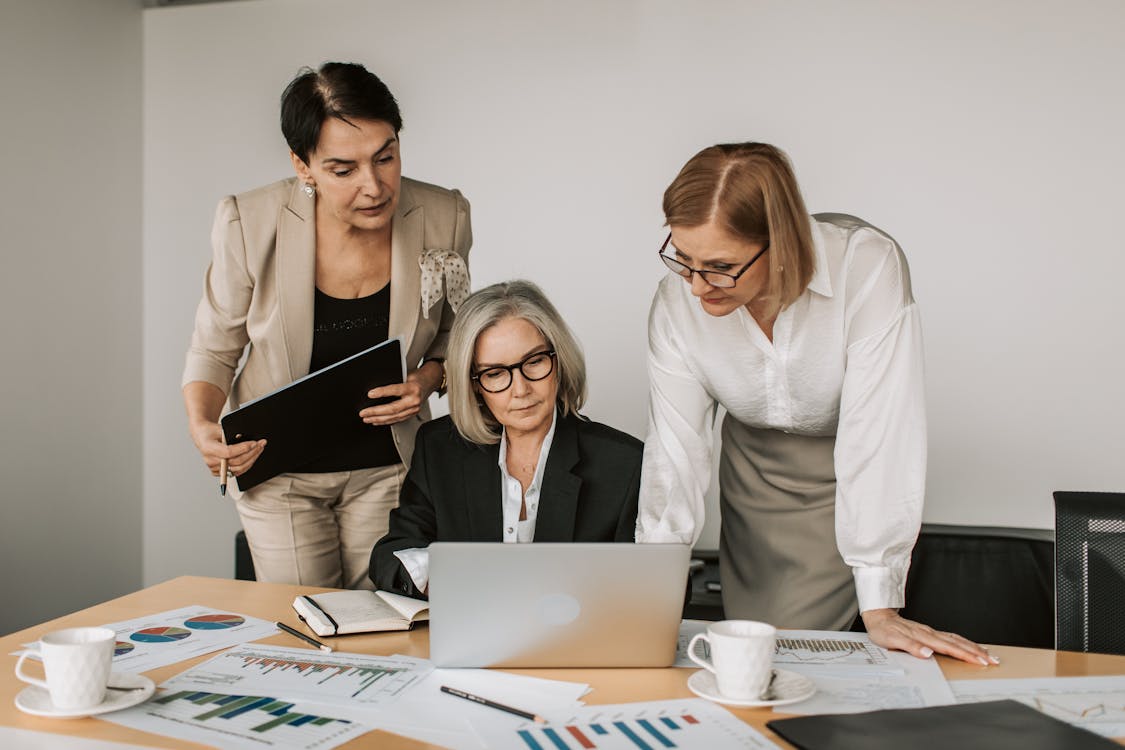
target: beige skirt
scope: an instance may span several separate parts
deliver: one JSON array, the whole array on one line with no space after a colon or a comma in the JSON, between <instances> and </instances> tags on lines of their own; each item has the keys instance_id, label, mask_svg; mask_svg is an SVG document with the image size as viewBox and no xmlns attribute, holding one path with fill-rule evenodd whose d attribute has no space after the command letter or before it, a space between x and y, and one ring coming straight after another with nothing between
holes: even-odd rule
<instances>
[{"instance_id":1,"label":"beige skirt","mask_svg":"<svg viewBox=\"0 0 1125 750\"><path fill-rule=\"evenodd\" d=\"M852 572L839 555L835 535L835 481L833 455L835 438L796 435L774 430L748 427L727 414L722 427L722 446L719 472L721 521L720 570L723 602L726 618L761 620L782 628L847 630L858 612Z\"/></svg>"}]
</instances>

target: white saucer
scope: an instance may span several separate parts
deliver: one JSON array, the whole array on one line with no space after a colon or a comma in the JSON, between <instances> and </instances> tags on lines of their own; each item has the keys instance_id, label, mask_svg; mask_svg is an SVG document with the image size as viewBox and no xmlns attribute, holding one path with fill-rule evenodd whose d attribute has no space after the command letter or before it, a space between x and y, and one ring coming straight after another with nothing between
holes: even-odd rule
<instances>
[{"instance_id":1,"label":"white saucer","mask_svg":"<svg viewBox=\"0 0 1125 750\"><path fill-rule=\"evenodd\" d=\"M690 676L686 685L692 692L701 697L722 704L740 707L768 707L785 705L803 701L815 693L815 684L807 677L787 670L775 669L768 699L762 700L738 699L727 697L719 693L714 675L707 670L699 670Z\"/></svg>"},{"instance_id":2,"label":"white saucer","mask_svg":"<svg viewBox=\"0 0 1125 750\"><path fill-rule=\"evenodd\" d=\"M36 686L27 686L15 697L15 704L20 710L32 715L55 718L76 718L102 714L134 706L148 699L154 693L155 683L144 675L114 672L110 676L109 685L124 688L138 688L130 690L117 690L107 689L105 698L98 706L82 709L58 709L52 704L48 690Z\"/></svg>"}]
</instances>

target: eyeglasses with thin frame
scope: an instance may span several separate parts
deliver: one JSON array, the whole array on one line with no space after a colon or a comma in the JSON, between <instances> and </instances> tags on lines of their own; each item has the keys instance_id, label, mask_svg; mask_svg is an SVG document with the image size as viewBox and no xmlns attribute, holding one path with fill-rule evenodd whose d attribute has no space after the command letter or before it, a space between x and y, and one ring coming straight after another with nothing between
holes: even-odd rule
<instances>
[{"instance_id":1,"label":"eyeglasses with thin frame","mask_svg":"<svg viewBox=\"0 0 1125 750\"><path fill-rule=\"evenodd\" d=\"M733 288L739 279L769 248L768 240L758 253L736 273L732 274L711 270L695 269L664 253L671 243L671 232L657 252L667 267L690 283L693 274L698 274L702 280L711 286L718 288Z\"/></svg>"},{"instance_id":2,"label":"eyeglasses with thin frame","mask_svg":"<svg viewBox=\"0 0 1125 750\"><path fill-rule=\"evenodd\" d=\"M519 362L508 366L495 366L484 369L471 376L471 380L476 381L482 389L490 393L499 393L505 391L511 386L513 379L513 371L518 369L527 381L539 381L549 376L553 370L556 356L556 350L542 350L529 355Z\"/></svg>"}]
</instances>

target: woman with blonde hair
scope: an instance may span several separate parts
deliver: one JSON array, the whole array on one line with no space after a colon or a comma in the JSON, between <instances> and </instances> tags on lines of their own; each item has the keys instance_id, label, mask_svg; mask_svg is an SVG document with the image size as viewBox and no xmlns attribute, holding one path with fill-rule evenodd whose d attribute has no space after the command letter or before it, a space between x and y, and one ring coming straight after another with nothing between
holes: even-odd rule
<instances>
[{"instance_id":1,"label":"woman with blonde hair","mask_svg":"<svg viewBox=\"0 0 1125 750\"><path fill-rule=\"evenodd\" d=\"M781 149L760 142L709 146L689 160L664 193L663 208L670 231L659 257L672 272L658 286L649 319L650 414L637 533L637 541L695 543L704 522L704 498L711 478L712 426L718 406L725 408L719 473L721 522L720 571L726 616L762 620L790 628L847 629L859 611L874 642L927 658L937 651L971 662L993 663L986 650L956 634L939 632L899 616L911 553L920 525L925 484L926 436L921 328L904 254L891 236L857 218L841 214L808 215L793 170Z\"/></svg>"},{"instance_id":2,"label":"woman with blonde hair","mask_svg":"<svg viewBox=\"0 0 1125 750\"><path fill-rule=\"evenodd\" d=\"M554 306L537 286L524 280L491 285L471 295L461 307L451 332L445 363L451 414L421 427L398 507L390 513L390 530L373 548L369 568L376 588L422 597L428 589L428 545L434 541L528 542L633 542L643 446L636 438L579 415L586 393L586 366L580 346Z\"/></svg>"}]
</instances>

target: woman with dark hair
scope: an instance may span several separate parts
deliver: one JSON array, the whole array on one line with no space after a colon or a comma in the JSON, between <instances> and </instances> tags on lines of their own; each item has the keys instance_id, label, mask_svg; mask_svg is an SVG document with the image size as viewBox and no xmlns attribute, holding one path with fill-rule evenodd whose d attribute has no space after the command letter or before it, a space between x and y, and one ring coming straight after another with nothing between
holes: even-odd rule
<instances>
[{"instance_id":1,"label":"woman with dark hair","mask_svg":"<svg viewBox=\"0 0 1125 750\"><path fill-rule=\"evenodd\" d=\"M636 438L579 415L586 396L586 369L582 349L559 313L538 287L524 280L491 285L472 294L463 305L451 333L447 358L450 416L435 420L419 430L415 458L406 477L399 506L391 513L389 533L376 544L371 555L371 577L378 588L416 596L424 595L428 586L428 545L434 541L529 542L633 542L641 468L642 444Z\"/></svg>"},{"instance_id":2,"label":"woman with dark hair","mask_svg":"<svg viewBox=\"0 0 1125 750\"><path fill-rule=\"evenodd\" d=\"M281 98L281 125L297 176L221 200L212 231L213 253L182 380L191 437L213 475L225 459L233 476L245 472L269 446L263 440L224 445L218 419L222 413L392 337L401 337L408 372L405 383L371 390L366 396L393 400L361 411L355 416L371 426L369 438L290 474L281 475L236 495L236 505L251 548L258 580L333 587L368 587L369 550L386 531L388 514L395 505L419 425L429 418L427 398L444 385L444 355L456 310L468 293L467 259L471 243L469 205L461 193L401 177L399 133L403 124L396 100L382 81L359 64L327 63L318 70L305 69L289 84Z\"/></svg>"},{"instance_id":3,"label":"woman with dark hair","mask_svg":"<svg viewBox=\"0 0 1125 750\"><path fill-rule=\"evenodd\" d=\"M921 329L904 254L892 237L858 218L840 214L808 215L793 171L783 152L765 143L710 146L689 160L665 192L663 208L670 233L660 249L660 260L672 271L656 291L649 319L650 423L646 442L637 541L695 543L703 524L704 497L711 479L712 425L717 406L725 408L719 476L721 521L720 568L724 608L728 617L763 620L790 628L847 629L859 612L874 642L927 657L938 651L968 661L991 664L987 650L955 634L939 632L899 616L912 549L920 525L925 484L926 436Z\"/></svg>"}]
</instances>

